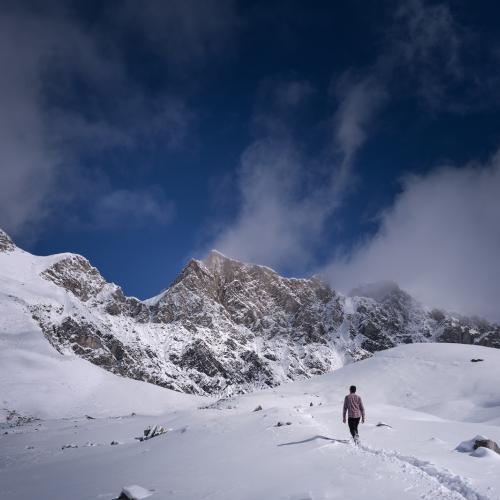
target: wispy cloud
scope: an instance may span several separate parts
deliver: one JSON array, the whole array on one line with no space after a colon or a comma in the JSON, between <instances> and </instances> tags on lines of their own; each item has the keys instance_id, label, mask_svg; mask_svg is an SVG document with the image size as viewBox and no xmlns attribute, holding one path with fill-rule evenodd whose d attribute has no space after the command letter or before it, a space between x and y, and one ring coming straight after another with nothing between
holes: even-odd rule
<instances>
[{"instance_id":1,"label":"wispy cloud","mask_svg":"<svg viewBox=\"0 0 500 500\"><path fill-rule=\"evenodd\" d=\"M334 126L333 130L334 138L333 144L341 153L341 167L342 175L347 177L356 153L363 145L367 138L369 127L373 118L386 101L387 93L384 84L380 82L376 76L368 76L357 80L348 72L336 83L335 91L339 104L334 117Z\"/></svg>"},{"instance_id":2,"label":"wispy cloud","mask_svg":"<svg viewBox=\"0 0 500 500\"><path fill-rule=\"evenodd\" d=\"M235 220L223 229L211 245L236 258L262 263L284 269L310 264L311 255L318 244L327 220L341 203L348 186L349 173L355 153L363 144L370 121L384 96L369 80L362 80L338 89L338 109L332 112L329 121L332 125L331 138L325 150L312 157L303 153L301 140L295 140L291 125L294 115L313 93L313 87L306 81L281 81L274 86L266 86L270 98L261 103L256 111L256 121L260 126L260 137L247 148L242 155L237 185L241 198L241 205Z\"/></svg>"},{"instance_id":3,"label":"wispy cloud","mask_svg":"<svg viewBox=\"0 0 500 500\"><path fill-rule=\"evenodd\" d=\"M72 16L70 9L53 1L34 7L24 3L3 8L0 13L0 64L2 71L0 82L0 163L0 226L17 235L35 231L41 222L63 205L70 211L74 200L81 204L79 182L84 179L92 184L92 175L104 186L106 173L100 164L90 165L88 157L103 151L127 150L157 145L166 148L180 148L183 144L197 115L188 103L190 88L183 84L156 94L143 86L130 70L121 45L124 30L150 42L152 53L185 80L193 68L199 68L221 48L232 22L231 2L204 3L202 7L189 2L149 2L141 7L131 2L121 8L118 15L101 8L101 16L90 29ZM88 158L84 167L82 157Z\"/></svg>"}]
</instances>

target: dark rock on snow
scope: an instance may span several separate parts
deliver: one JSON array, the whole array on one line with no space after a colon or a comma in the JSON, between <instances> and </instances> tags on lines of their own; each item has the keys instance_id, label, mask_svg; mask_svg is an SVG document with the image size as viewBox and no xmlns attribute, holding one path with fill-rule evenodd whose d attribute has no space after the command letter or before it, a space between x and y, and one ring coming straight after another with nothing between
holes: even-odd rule
<instances>
[{"instance_id":1,"label":"dark rock on snow","mask_svg":"<svg viewBox=\"0 0 500 500\"><path fill-rule=\"evenodd\" d=\"M496 442L490 439L485 439L483 440L476 440L474 444L474 450L478 449L476 448L484 447L492 450L498 454L500 454L500 448Z\"/></svg>"}]
</instances>

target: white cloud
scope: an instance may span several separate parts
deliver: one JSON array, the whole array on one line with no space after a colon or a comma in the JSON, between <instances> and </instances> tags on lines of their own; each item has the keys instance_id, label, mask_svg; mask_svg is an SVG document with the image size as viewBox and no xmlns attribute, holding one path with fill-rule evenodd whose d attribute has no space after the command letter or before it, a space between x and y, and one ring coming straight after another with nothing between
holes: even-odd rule
<instances>
[{"instance_id":1,"label":"white cloud","mask_svg":"<svg viewBox=\"0 0 500 500\"><path fill-rule=\"evenodd\" d=\"M386 101L387 95L385 88L376 78L369 76L358 81L354 80L349 73L342 77L337 85L336 92L340 104L334 118L334 139L333 144L341 153L342 157L337 182L337 188L345 188L356 152L362 147L367 138L368 129L375 115Z\"/></svg>"},{"instance_id":2,"label":"white cloud","mask_svg":"<svg viewBox=\"0 0 500 500\"><path fill-rule=\"evenodd\" d=\"M387 279L394 280L424 303L468 314L477 314L495 320L500 320L499 298L500 294L500 157L498 153L488 164L438 168L426 175L409 177L404 180L401 193L390 208L381 214L379 230L374 237L362 244L347 256L338 258L323 271L334 287L347 291L358 284Z\"/></svg>"}]
</instances>

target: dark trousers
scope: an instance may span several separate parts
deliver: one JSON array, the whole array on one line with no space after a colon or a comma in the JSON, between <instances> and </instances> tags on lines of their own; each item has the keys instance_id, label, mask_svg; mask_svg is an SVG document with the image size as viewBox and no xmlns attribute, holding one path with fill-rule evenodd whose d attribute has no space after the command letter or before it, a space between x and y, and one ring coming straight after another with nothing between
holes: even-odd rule
<instances>
[{"instance_id":1,"label":"dark trousers","mask_svg":"<svg viewBox=\"0 0 500 500\"><path fill-rule=\"evenodd\" d=\"M350 432L353 438L356 438L358 435L358 426L360 421L360 417L356 418L349 417L348 420L348 424Z\"/></svg>"}]
</instances>

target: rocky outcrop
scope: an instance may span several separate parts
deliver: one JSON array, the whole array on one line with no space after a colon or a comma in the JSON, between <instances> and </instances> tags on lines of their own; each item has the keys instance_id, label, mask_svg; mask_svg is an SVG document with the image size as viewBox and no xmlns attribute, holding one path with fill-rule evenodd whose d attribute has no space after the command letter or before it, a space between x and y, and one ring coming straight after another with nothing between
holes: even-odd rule
<instances>
[{"instance_id":1,"label":"rocky outcrop","mask_svg":"<svg viewBox=\"0 0 500 500\"><path fill-rule=\"evenodd\" d=\"M95 297L105 286L106 282L97 269L90 264L88 260L78 255L68 255L57 262L42 273L42 276L70 292L85 303L91 297Z\"/></svg>"},{"instance_id":2,"label":"rocky outcrop","mask_svg":"<svg viewBox=\"0 0 500 500\"><path fill-rule=\"evenodd\" d=\"M0 229L0 252L9 252L15 250L16 247L9 236L4 231Z\"/></svg>"},{"instance_id":3,"label":"rocky outcrop","mask_svg":"<svg viewBox=\"0 0 500 500\"><path fill-rule=\"evenodd\" d=\"M423 342L431 339L436 328L437 323L430 317L428 312L413 298L393 283L390 287L385 283L379 288L358 289L350 293L365 293L365 296L355 296L351 298L353 303L354 311L349 318L351 335L360 337L360 345L365 351L372 352L390 348L402 343Z\"/></svg>"}]
</instances>

